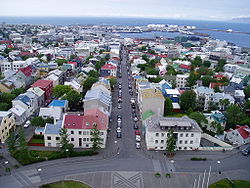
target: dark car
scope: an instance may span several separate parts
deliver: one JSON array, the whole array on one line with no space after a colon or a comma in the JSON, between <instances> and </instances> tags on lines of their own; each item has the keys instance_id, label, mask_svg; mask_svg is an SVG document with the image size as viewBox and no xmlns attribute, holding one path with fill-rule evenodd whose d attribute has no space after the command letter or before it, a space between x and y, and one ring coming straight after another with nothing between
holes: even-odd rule
<instances>
[{"instance_id":1,"label":"dark car","mask_svg":"<svg viewBox=\"0 0 250 188\"><path fill-rule=\"evenodd\" d=\"M136 123L134 123L134 129L138 129L138 127Z\"/></svg>"},{"instance_id":2,"label":"dark car","mask_svg":"<svg viewBox=\"0 0 250 188\"><path fill-rule=\"evenodd\" d=\"M129 93L132 97L133 93L132 90L131 92L130 90Z\"/></svg>"},{"instance_id":3,"label":"dark car","mask_svg":"<svg viewBox=\"0 0 250 188\"><path fill-rule=\"evenodd\" d=\"M136 113L134 112L132 112L132 117L135 118L136 117Z\"/></svg>"},{"instance_id":4,"label":"dark car","mask_svg":"<svg viewBox=\"0 0 250 188\"><path fill-rule=\"evenodd\" d=\"M246 156L250 154L250 147L248 147L240 152L242 153L242 154Z\"/></svg>"},{"instance_id":5,"label":"dark car","mask_svg":"<svg viewBox=\"0 0 250 188\"><path fill-rule=\"evenodd\" d=\"M122 103L122 99L119 98L118 101L118 103Z\"/></svg>"},{"instance_id":6,"label":"dark car","mask_svg":"<svg viewBox=\"0 0 250 188\"><path fill-rule=\"evenodd\" d=\"M120 119L122 119L122 116L121 115L117 115L117 120Z\"/></svg>"},{"instance_id":7,"label":"dark car","mask_svg":"<svg viewBox=\"0 0 250 188\"><path fill-rule=\"evenodd\" d=\"M133 109L137 108L135 106L135 104L131 104L132 109Z\"/></svg>"},{"instance_id":8,"label":"dark car","mask_svg":"<svg viewBox=\"0 0 250 188\"><path fill-rule=\"evenodd\" d=\"M128 87L130 90L132 88L131 84L129 84Z\"/></svg>"},{"instance_id":9,"label":"dark car","mask_svg":"<svg viewBox=\"0 0 250 188\"><path fill-rule=\"evenodd\" d=\"M121 132L117 132L117 138L121 138L122 135Z\"/></svg>"}]
</instances>

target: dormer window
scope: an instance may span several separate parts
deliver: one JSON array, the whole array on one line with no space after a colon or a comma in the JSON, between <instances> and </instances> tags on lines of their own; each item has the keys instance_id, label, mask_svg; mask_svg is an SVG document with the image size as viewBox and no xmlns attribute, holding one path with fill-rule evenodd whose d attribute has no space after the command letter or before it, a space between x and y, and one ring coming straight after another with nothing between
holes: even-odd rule
<instances>
[{"instance_id":1,"label":"dormer window","mask_svg":"<svg viewBox=\"0 0 250 188\"><path fill-rule=\"evenodd\" d=\"M89 126L90 125L89 122L86 122L86 126Z\"/></svg>"}]
</instances>

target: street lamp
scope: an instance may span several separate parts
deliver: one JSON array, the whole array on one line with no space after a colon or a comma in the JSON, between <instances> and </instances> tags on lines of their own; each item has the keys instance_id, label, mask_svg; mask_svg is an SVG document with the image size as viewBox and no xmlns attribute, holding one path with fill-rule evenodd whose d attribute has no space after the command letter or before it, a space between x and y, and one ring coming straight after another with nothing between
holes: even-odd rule
<instances>
[{"instance_id":1,"label":"street lamp","mask_svg":"<svg viewBox=\"0 0 250 188\"><path fill-rule=\"evenodd\" d=\"M221 161L219 160L217 161L218 167L218 173L221 174L221 171L219 169L219 164L221 164Z\"/></svg>"},{"instance_id":2,"label":"street lamp","mask_svg":"<svg viewBox=\"0 0 250 188\"><path fill-rule=\"evenodd\" d=\"M173 164L174 164L174 160L169 161Z\"/></svg>"},{"instance_id":3,"label":"street lamp","mask_svg":"<svg viewBox=\"0 0 250 188\"><path fill-rule=\"evenodd\" d=\"M69 156L69 149L64 150L66 151L66 154L68 158Z\"/></svg>"},{"instance_id":4,"label":"street lamp","mask_svg":"<svg viewBox=\"0 0 250 188\"><path fill-rule=\"evenodd\" d=\"M43 170L40 168L38 168L37 171L40 172Z\"/></svg>"}]
</instances>

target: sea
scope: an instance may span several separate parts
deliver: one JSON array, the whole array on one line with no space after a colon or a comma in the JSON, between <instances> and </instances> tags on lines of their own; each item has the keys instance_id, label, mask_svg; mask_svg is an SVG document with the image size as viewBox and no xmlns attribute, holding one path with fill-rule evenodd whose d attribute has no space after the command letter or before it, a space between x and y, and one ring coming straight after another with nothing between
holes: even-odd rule
<instances>
[{"instance_id":1,"label":"sea","mask_svg":"<svg viewBox=\"0 0 250 188\"><path fill-rule=\"evenodd\" d=\"M225 30L232 29L233 31L250 32L250 23L238 23L230 21L212 21L190 20L164 19L142 18L125 18L103 17L0 17L0 22L4 22L8 24L42 24L65 25L77 25L75 24L84 25L120 25L137 26L141 26L151 24L164 24L185 25L196 26L196 28L209 29L216 29ZM212 38L216 39L223 40L233 43L238 46L250 48L250 34L236 33L223 32L203 30L199 30L197 31L209 34ZM157 36L161 36L171 38L182 35L184 34L165 32L145 32L143 33L120 33L120 37L141 38L153 38Z\"/></svg>"}]
</instances>

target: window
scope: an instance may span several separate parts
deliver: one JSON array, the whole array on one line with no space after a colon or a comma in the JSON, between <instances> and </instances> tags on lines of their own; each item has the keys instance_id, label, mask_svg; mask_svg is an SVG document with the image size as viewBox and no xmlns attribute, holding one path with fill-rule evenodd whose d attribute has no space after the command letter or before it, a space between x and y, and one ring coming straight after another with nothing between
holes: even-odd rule
<instances>
[{"instance_id":1,"label":"window","mask_svg":"<svg viewBox=\"0 0 250 188\"><path fill-rule=\"evenodd\" d=\"M158 140L155 140L156 145L158 142Z\"/></svg>"},{"instance_id":2,"label":"window","mask_svg":"<svg viewBox=\"0 0 250 188\"><path fill-rule=\"evenodd\" d=\"M181 140L180 139L179 144L182 144L184 142Z\"/></svg>"},{"instance_id":3,"label":"window","mask_svg":"<svg viewBox=\"0 0 250 188\"><path fill-rule=\"evenodd\" d=\"M180 137L183 137L183 133L182 134L181 132Z\"/></svg>"},{"instance_id":4,"label":"window","mask_svg":"<svg viewBox=\"0 0 250 188\"><path fill-rule=\"evenodd\" d=\"M71 138L71 141L74 141L74 138Z\"/></svg>"},{"instance_id":5,"label":"window","mask_svg":"<svg viewBox=\"0 0 250 188\"><path fill-rule=\"evenodd\" d=\"M83 141L86 141L86 138L83 138Z\"/></svg>"},{"instance_id":6,"label":"window","mask_svg":"<svg viewBox=\"0 0 250 188\"><path fill-rule=\"evenodd\" d=\"M165 134L163 133L161 133L161 135L163 138Z\"/></svg>"},{"instance_id":7,"label":"window","mask_svg":"<svg viewBox=\"0 0 250 188\"><path fill-rule=\"evenodd\" d=\"M51 140L51 136L47 136L47 140Z\"/></svg>"},{"instance_id":8,"label":"window","mask_svg":"<svg viewBox=\"0 0 250 188\"><path fill-rule=\"evenodd\" d=\"M183 147L179 147L179 150L183 149L181 148Z\"/></svg>"},{"instance_id":9,"label":"window","mask_svg":"<svg viewBox=\"0 0 250 188\"><path fill-rule=\"evenodd\" d=\"M56 140L60 140L60 137L56 137Z\"/></svg>"},{"instance_id":10,"label":"window","mask_svg":"<svg viewBox=\"0 0 250 188\"><path fill-rule=\"evenodd\" d=\"M164 140L161 140L161 143L164 143Z\"/></svg>"},{"instance_id":11,"label":"window","mask_svg":"<svg viewBox=\"0 0 250 188\"><path fill-rule=\"evenodd\" d=\"M160 147L160 149L163 149L163 147Z\"/></svg>"},{"instance_id":12,"label":"window","mask_svg":"<svg viewBox=\"0 0 250 188\"><path fill-rule=\"evenodd\" d=\"M89 144L86 144L87 149L89 146Z\"/></svg>"},{"instance_id":13,"label":"window","mask_svg":"<svg viewBox=\"0 0 250 188\"><path fill-rule=\"evenodd\" d=\"M104 132L100 132L100 135L104 135Z\"/></svg>"},{"instance_id":14,"label":"window","mask_svg":"<svg viewBox=\"0 0 250 188\"><path fill-rule=\"evenodd\" d=\"M190 144L193 144L193 141L191 139Z\"/></svg>"},{"instance_id":15,"label":"window","mask_svg":"<svg viewBox=\"0 0 250 188\"><path fill-rule=\"evenodd\" d=\"M195 134L191 133L191 137L194 137L194 135Z\"/></svg>"},{"instance_id":16,"label":"window","mask_svg":"<svg viewBox=\"0 0 250 188\"><path fill-rule=\"evenodd\" d=\"M184 147L184 150L188 149L186 148L188 147Z\"/></svg>"},{"instance_id":17,"label":"window","mask_svg":"<svg viewBox=\"0 0 250 188\"><path fill-rule=\"evenodd\" d=\"M82 131L77 132L79 133L80 136L82 133Z\"/></svg>"},{"instance_id":18,"label":"window","mask_svg":"<svg viewBox=\"0 0 250 188\"><path fill-rule=\"evenodd\" d=\"M71 134L74 134L74 131L71 131Z\"/></svg>"},{"instance_id":19,"label":"window","mask_svg":"<svg viewBox=\"0 0 250 188\"><path fill-rule=\"evenodd\" d=\"M159 135L159 133L154 134L158 137Z\"/></svg>"},{"instance_id":20,"label":"window","mask_svg":"<svg viewBox=\"0 0 250 188\"><path fill-rule=\"evenodd\" d=\"M188 135L190 134L186 133L186 137L190 136Z\"/></svg>"},{"instance_id":21,"label":"window","mask_svg":"<svg viewBox=\"0 0 250 188\"><path fill-rule=\"evenodd\" d=\"M48 143L49 148L51 145L51 143Z\"/></svg>"},{"instance_id":22,"label":"window","mask_svg":"<svg viewBox=\"0 0 250 188\"><path fill-rule=\"evenodd\" d=\"M187 142L189 141L185 141L185 144L189 143Z\"/></svg>"},{"instance_id":23,"label":"window","mask_svg":"<svg viewBox=\"0 0 250 188\"><path fill-rule=\"evenodd\" d=\"M86 138L86 141L89 141L89 138Z\"/></svg>"}]
</instances>

